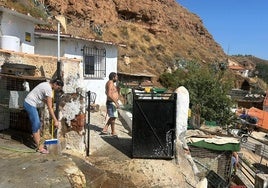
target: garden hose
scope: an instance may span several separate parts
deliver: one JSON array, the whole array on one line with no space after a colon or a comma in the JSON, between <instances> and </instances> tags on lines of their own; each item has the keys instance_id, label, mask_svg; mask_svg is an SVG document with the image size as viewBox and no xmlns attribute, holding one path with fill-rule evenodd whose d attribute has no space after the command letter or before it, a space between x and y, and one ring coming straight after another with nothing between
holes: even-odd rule
<instances>
[{"instance_id":1,"label":"garden hose","mask_svg":"<svg viewBox=\"0 0 268 188\"><path fill-rule=\"evenodd\" d=\"M24 149L26 150L22 149L14 148L2 146L0 146L0 149L5 149L6 150L18 152L27 153L36 153L36 151L34 150L28 150Z\"/></svg>"}]
</instances>

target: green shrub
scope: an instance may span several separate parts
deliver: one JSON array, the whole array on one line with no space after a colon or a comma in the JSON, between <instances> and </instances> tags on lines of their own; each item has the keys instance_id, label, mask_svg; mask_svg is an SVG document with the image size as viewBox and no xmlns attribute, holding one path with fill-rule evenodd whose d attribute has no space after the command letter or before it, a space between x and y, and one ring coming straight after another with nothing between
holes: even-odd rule
<instances>
[{"instance_id":1,"label":"green shrub","mask_svg":"<svg viewBox=\"0 0 268 188\"><path fill-rule=\"evenodd\" d=\"M202 66L194 62L186 62L186 64L172 73L165 73L160 76L159 80L162 85L170 90L174 90L180 86L184 86L189 92L190 98L190 102L193 106L192 113L200 113L201 117L208 121L216 121L220 125L225 126L228 119L232 116L232 112L230 111L232 104L232 102L228 95L229 92L232 87L232 80L228 78L227 74L225 78L224 71L220 70L216 72L208 67ZM195 112L194 109L200 110L200 112Z\"/></svg>"}]
</instances>

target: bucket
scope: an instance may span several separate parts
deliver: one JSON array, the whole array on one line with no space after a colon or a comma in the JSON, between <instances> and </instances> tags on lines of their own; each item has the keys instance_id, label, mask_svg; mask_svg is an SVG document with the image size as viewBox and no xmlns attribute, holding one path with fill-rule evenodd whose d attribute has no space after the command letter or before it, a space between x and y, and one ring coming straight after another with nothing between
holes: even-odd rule
<instances>
[{"instance_id":1,"label":"bucket","mask_svg":"<svg viewBox=\"0 0 268 188\"><path fill-rule=\"evenodd\" d=\"M4 35L0 37L0 48L7 50L16 51L14 52L19 52L20 50L20 39L18 37L12 36Z\"/></svg>"}]
</instances>

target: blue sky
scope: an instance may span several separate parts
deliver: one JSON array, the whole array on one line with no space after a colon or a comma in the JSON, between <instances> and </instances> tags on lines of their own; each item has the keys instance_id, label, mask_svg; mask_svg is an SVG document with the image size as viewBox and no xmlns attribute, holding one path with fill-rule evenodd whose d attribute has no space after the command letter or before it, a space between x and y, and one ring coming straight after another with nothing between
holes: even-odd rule
<instances>
[{"instance_id":1,"label":"blue sky","mask_svg":"<svg viewBox=\"0 0 268 188\"><path fill-rule=\"evenodd\" d=\"M262 59L268 60L268 0L220 0L222 1L214 0L176 0L180 5L199 16L207 30L212 35L214 39L223 49L226 54L231 55L235 55L239 54L244 55L252 55Z\"/></svg>"}]
</instances>

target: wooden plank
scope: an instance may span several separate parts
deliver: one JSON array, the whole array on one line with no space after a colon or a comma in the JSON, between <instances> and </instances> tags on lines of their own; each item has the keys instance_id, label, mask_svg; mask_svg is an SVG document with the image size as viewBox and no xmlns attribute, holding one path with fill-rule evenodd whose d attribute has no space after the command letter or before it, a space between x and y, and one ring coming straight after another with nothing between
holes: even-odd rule
<instances>
[{"instance_id":1,"label":"wooden plank","mask_svg":"<svg viewBox=\"0 0 268 188\"><path fill-rule=\"evenodd\" d=\"M43 77L29 76L22 76L24 75L18 76L14 75L4 74L0 73L0 77L4 77L11 78L21 79L26 80L24 79L29 80L45 80L50 78Z\"/></svg>"}]
</instances>

